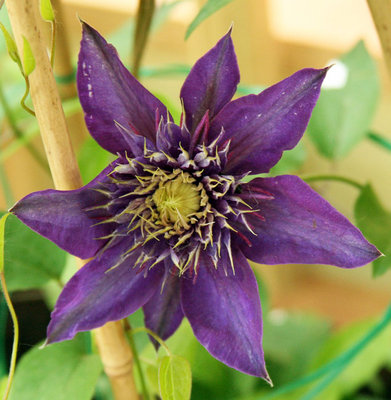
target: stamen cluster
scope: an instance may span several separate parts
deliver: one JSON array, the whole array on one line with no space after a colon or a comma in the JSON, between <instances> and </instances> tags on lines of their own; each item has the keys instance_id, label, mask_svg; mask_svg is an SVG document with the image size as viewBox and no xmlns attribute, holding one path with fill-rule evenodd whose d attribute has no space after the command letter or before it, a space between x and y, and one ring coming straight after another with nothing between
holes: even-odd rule
<instances>
[{"instance_id":1,"label":"stamen cluster","mask_svg":"<svg viewBox=\"0 0 391 400\"><path fill-rule=\"evenodd\" d=\"M117 160L107 182L98 190L106 195L107 200L90 210L105 209L110 213L100 223L113 223L112 234L100 239L110 239L104 250L116 243L116 238L126 236L132 239L126 252L121 260L136 249L140 249L140 255L137 266L149 269L169 256L181 275L188 270L195 272L201 250L206 250L216 267L223 248L227 251L233 267L230 230L245 238L241 230L252 231L244 215L249 212L256 212L243 200L238 192L243 176L225 175L221 172L226 162L229 142L222 146L217 138L211 145L199 144L190 152L180 144L174 148L166 146L167 152L149 147L145 140L143 156L134 158L120 156ZM181 129L186 146L191 148L191 143L187 142L182 129L169 122L169 129Z\"/></svg>"}]
</instances>

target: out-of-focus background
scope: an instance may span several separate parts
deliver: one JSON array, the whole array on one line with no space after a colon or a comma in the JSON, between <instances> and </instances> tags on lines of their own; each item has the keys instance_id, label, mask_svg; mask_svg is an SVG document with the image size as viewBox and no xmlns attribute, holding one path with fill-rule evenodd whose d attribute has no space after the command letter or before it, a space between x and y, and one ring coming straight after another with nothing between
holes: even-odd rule
<instances>
[{"instance_id":1,"label":"out-of-focus background","mask_svg":"<svg viewBox=\"0 0 391 400\"><path fill-rule=\"evenodd\" d=\"M269 85L304 67L322 67L330 63L340 55L350 50L362 38L367 49L376 61L381 83L381 98L371 127L391 139L391 84L386 72L378 37L365 0L236 0L213 15L200 25L185 42L184 38L186 29L204 3L203 1L188 0L176 5L165 22L151 34L143 61L144 73L141 77L142 83L153 91L164 95L175 107L180 108L178 94L185 75L176 74L148 77L149 68L171 64L191 65L214 44L233 25L233 37L241 73L241 82L246 85ZM329 266L259 266L274 307L312 311L329 317L335 325L342 325L354 320L379 313L384 309L390 300L390 290L391 276L389 272L377 279L372 279L370 266L348 271ZM386 208L390 209L391 185L391 158L389 153L375 143L365 139L340 161L331 161L318 155L309 140L304 137L307 159L297 172L302 176L317 174L342 174L363 183L370 180ZM110 39L136 12L137 4L136 0L62 0L64 19L60 28L66 28L71 53L75 64L76 62L81 32L79 18L85 20ZM6 159L4 166L16 200L33 191L53 187L51 179L42 171L27 151L22 148ZM352 220L354 199L358 195L354 188L340 183L326 182L314 187L339 210ZM79 126L80 117L72 116L70 123L71 135L76 150L80 148L88 133ZM125 57L124 62L130 62L130 39L119 43ZM7 134L1 137L1 146L7 145ZM0 207L5 209L5 200L0 193ZM40 147L40 140L37 136L34 143ZM163 0L157 0L157 6L162 4Z\"/></svg>"}]
</instances>

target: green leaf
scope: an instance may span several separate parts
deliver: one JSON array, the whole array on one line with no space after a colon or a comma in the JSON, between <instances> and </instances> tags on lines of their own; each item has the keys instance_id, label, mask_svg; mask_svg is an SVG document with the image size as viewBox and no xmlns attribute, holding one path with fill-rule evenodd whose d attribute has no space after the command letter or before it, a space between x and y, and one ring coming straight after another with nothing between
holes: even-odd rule
<instances>
[{"instance_id":1,"label":"green leaf","mask_svg":"<svg viewBox=\"0 0 391 400\"><path fill-rule=\"evenodd\" d=\"M23 356L17 367L13 386L11 393L10 400L29 400L33 398L41 400L91 400L97 380L102 370L102 366L98 355L86 353L83 335L79 335L73 340L60 343L56 343L42 349L35 347Z\"/></svg>"},{"instance_id":2,"label":"green leaf","mask_svg":"<svg viewBox=\"0 0 391 400\"><path fill-rule=\"evenodd\" d=\"M80 150L78 157L78 161L80 170L82 177L84 183L88 183L98 175L113 159L113 155L98 145L96 141L92 137L88 137L83 144Z\"/></svg>"},{"instance_id":3,"label":"green leaf","mask_svg":"<svg viewBox=\"0 0 391 400\"><path fill-rule=\"evenodd\" d=\"M264 86L239 84L237 88L237 90L236 94L242 96L253 94L257 95L261 93L261 92L267 88Z\"/></svg>"},{"instance_id":4,"label":"green leaf","mask_svg":"<svg viewBox=\"0 0 391 400\"><path fill-rule=\"evenodd\" d=\"M44 20L49 22L53 22L55 18L54 15L53 9L50 0L40 0L40 11L41 15Z\"/></svg>"},{"instance_id":5,"label":"green leaf","mask_svg":"<svg viewBox=\"0 0 391 400\"><path fill-rule=\"evenodd\" d=\"M357 224L359 228L367 239L377 247L387 257L381 257L373 262L373 276L379 276L391 268L391 213L384 209L377 197L371 185L367 184L361 191L359 196L356 201L354 211Z\"/></svg>"},{"instance_id":6,"label":"green leaf","mask_svg":"<svg viewBox=\"0 0 391 400\"><path fill-rule=\"evenodd\" d=\"M34 288L38 288L44 285L52 279L59 280L66 261L66 253L48 240L40 236L27 227L14 216L10 215L8 219L5 231L5 238L6 242L5 251L5 260L7 264L5 271L5 276L8 288L11 291Z\"/></svg>"},{"instance_id":7,"label":"green leaf","mask_svg":"<svg viewBox=\"0 0 391 400\"><path fill-rule=\"evenodd\" d=\"M28 76L32 73L35 68L35 59L30 45L26 38L23 35L23 69L26 76Z\"/></svg>"},{"instance_id":8,"label":"green leaf","mask_svg":"<svg viewBox=\"0 0 391 400\"><path fill-rule=\"evenodd\" d=\"M175 334L166 341L166 343L171 351L186 358L192 365L193 382L197 381L205 387L210 388L213 393L209 398L215 398L218 392L222 397L229 393L231 386L227 384L227 379L230 375L230 371L242 375L240 372L227 368L224 364L212 357L200 343L195 338L191 327L188 321L184 320Z\"/></svg>"},{"instance_id":9,"label":"green leaf","mask_svg":"<svg viewBox=\"0 0 391 400\"><path fill-rule=\"evenodd\" d=\"M307 370L312 359L316 354L330 335L331 327L329 321L319 316L305 313L291 312L283 310L273 310L264 319L264 334L263 345L267 361L268 370L270 375L277 385L289 382L303 375Z\"/></svg>"},{"instance_id":10,"label":"green leaf","mask_svg":"<svg viewBox=\"0 0 391 400\"><path fill-rule=\"evenodd\" d=\"M4 25L0 22L0 29L2 30L6 44L8 53L12 60L18 64L20 67L20 57L19 57L15 41L14 40L7 30Z\"/></svg>"},{"instance_id":11,"label":"green leaf","mask_svg":"<svg viewBox=\"0 0 391 400\"><path fill-rule=\"evenodd\" d=\"M343 56L329 71L322 89L320 97L311 117L308 127L309 135L320 154L330 159L340 159L348 154L351 149L365 137L372 121L379 96L379 80L375 64L361 41L348 53ZM338 78L342 78L340 82L336 82ZM333 81L338 84L333 86Z\"/></svg>"},{"instance_id":12,"label":"green leaf","mask_svg":"<svg viewBox=\"0 0 391 400\"><path fill-rule=\"evenodd\" d=\"M153 365L147 365L145 371L145 375L147 379L148 383L149 390L156 394L159 394L159 385L158 374L158 370L157 366Z\"/></svg>"},{"instance_id":13,"label":"green leaf","mask_svg":"<svg viewBox=\"0 0 391 400\"><path fill-rule=\"evenodd\" d=\"M307 155L304 144L301 140L296 147L291 150L284 152L281 159L279 161L270 171L270 174L274 176L289 173L293 171L297 171L301 167L305 160Z\"/></svg>"},{"instance_id":14,"label":"green leaf","mask_svg":"<svg viewBox=\"0 0 391 400\"><path fill-rule=\"evenodd\" d=\"M185 36L186 40L191 34L203 21L223 7L234 0L208 0L207 2L201 9L189 26L187 30Z\"/></svg>"},{"instance_id":15,"label":"green leaf","mask_svg":"<svg viewBox=\"0 0 391 400\"><path fill-rule=\"evenodd\" d=\"M122 59L127 59L133 50L134 34L135 28L135 24L133 19L129 19L121 25L119 29L118 29L108 36L109 41L116 49Z\"/></svg>"},{"instance_id":16,"label":"green leaf","mask_svg":"<svg viewBox=\"0 0 391 400\"><path fill-rule=\"evenodd\" d=\"M0 398L3 398L7 386L8 378L9 377L5 376L0 378Z\"/></svg>"},{"instance_id":17,"label":"green leaf","mask_svg":"<svg viewBox=\"0 0 391 400\"><path fill-rule=\"evenodd\" d=\"M162 400L185 400L190 399L191 391L191 384L192 380L191 375L191 370L189 362L183 357L175 355L163 357L159 364L158 376L160 393Z\"/></svg>"},{"instance_id":18,"label":"green leaf","mask_svg":"<svg viewBox=\"0 0 391 400\"><path fill-rule=\"evenodd\" d=\"M179 123L181 116L181 109L179 104L176 104L167 97L161 94L162 93L153 92L154 95L165 105L175 121Z\"/></svg>"}]
</instances>

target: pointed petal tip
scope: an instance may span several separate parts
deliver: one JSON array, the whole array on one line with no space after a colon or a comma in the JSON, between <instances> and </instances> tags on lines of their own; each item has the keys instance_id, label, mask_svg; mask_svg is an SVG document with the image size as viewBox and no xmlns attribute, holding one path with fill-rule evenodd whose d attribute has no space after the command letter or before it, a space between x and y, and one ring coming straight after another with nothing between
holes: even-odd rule
<instances>
[{"instance_id":1,"label":"pointed petal tip","mask_svg":"<svg viewBox=\"0 0 391 400\"><path fill-rule=\"evenodd\" d=\"M194 65L186 79L181 89L180 96L183 102L186 113L186 124L192 134L208 109L212 120L223 107L230 102L236 91L237 85L240 79L240 75L233 43L231 36L232 26L226 34L219 39L215 46L200 58Z\"/></svg>"},{"instance_id":2,"label":"pointed petal tip","mask_svg":"<svg viewBox=\"0 0 391 400\"><path fill-rule=\"evenodd\" d=\"M241 372L253 376L258 377L264 380L270 387L274 387L274 385L271 378L270 377L268 372L264 361L259 365L257 370L256 371L252 370L251 371L243 369L237 369ZM230 367L236 369L238 368L232 367Z\"/></svg>"},{"instance_id":3,"label":"pointed petal tip","mask_svg":"<svg viewBox=\"0 0 391 400\"><path fill-rule=\"evenodd\" d=\"M87 36L101 36L97 30L95 29L89 24L83 20L79 18L79 20L82 26L82 37L84 38Z\"/></svg>"},{"instance_id":4,"label":"pointed petal tip","mask_svg":"<svg viewBox=\"0 0 391 400\"><path fill-rule=\"evenodd\" d=\"M258 218L248 220L255 226L254 231L259 235L251 239L253 247L243 247L243 251L246 257L255 262L272 265L286 263L291 263L332 265L343 268L355 268L364 266L381 256L381 252L372 244L367 241L359 229L298 177L291 175L283 175L271 178L260 178L252 181L249 185L253 191L257 188L274 194L274 200L270 202L262 201L262 207L266 220L259 223ZM281 218L282 213L286 213L290 218Z\"/></svg>"},{"instance_id":5,"label":"pointed petal tip","mask_svg":"<svg viewBox=\"0 0 391 400\"><path fill-rule=\"evenodd\" d=\"M322 71L321 75L323 76L327 76L326 75L330 68L331 68L335 65L333 64L332 64L320 70Z\"/></svg>"},{"instance_id":6,"label":"pointed petal tip","mask_svg":"<svg viewBox=\"0 0 391 400\"><path fill-rule=\"evenodd\" d=\"M378 249L375 247L377 246L371 245L373 246L375 251L374 250L373 260L369 261L371 262L376 260L377 258L384 257L387 255L383 253Z\"/></svg>"},{"instance_id":7,"label":"pointed petal tip","mask_svg":"<svg viewBox=\"0 0 391 400\"><path fill-rule=\"evenodd\" d=\"M270 377L266 369L266 367L264 371L265 375L262 375L261 378L265 380L269 385L272 389L274 386L274 385L271 378Z\"/></svg>"},{"instance_id":8,"label":"pointed petal tip","mask_svg":"<svg viewBox=\"0 0 391 400\"><path fill-rule=\"evenodd\" d=\"M79 17L79 20L82 26L83 32L86 30L94 30L94 28L85 21Z\"/></svg>"},{"instance_id":9,"label":"pointed petal tip","mask_svg":"<svg viewBox=\"0 0 391 400\"><path fill-rule=\"evenodd\" d=\"M367 251L367 257L361 259L357 262L349 266L353 268L366 266L374 261L379 258L385 256L376 246L366 240L364 236L363 235L363 239L366 243Z\"/></svg>"},{"instance_id":10,"label":"pointed petal tip","mask_svg":"<svg viewBox=\"0 0 391 400\"><path fill-rule=\"evenodd\" d=\"M82 19L78 13L76 15L78 19L82 26L84 26L84 24L86 24L84 20Z\"/></svg>"},{"instance_id":11,"label":"pointed petal tip","mask_svg":"<svg viewBox=\"0 0 391 400\"><path fill-rule=\"evenodd\" d=\"M81 44L83 44L83 40L85 40L89 38L97 40L99 40L99 39L108 45L111 46L103 37L97 30L88 23L80 18L79 19L79 20L82 26L82 39Z\"/></svg>"},{"instance_id":12,"label":"pointed petal tip","mask_svg":"<svg viewBox=\"0 0 391 400\"><path fill-rule=\"evenodd\" d=\"M44 349L46 347L50 344L48 340L50 339L46 339L44 343L40 346L39 347L40 350Z\"/></svg>"}]
</instances>

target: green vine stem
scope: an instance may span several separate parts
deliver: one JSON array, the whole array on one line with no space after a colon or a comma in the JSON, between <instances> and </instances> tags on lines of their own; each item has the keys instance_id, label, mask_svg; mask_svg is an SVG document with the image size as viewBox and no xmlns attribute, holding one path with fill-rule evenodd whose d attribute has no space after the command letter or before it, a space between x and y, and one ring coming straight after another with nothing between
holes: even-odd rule
<instances>
[{"instance_id":1,"label":"green vine stem","mask_svg":"<svg viewBox=\"0 0 391 400\"><path fill-rule=\"evenodd\" d=\"M28 77L25 75L24 74L25 84L25 92L20 102L21 105L23 109L33 116L35 117L36 116L35 111L28 107L25 103L27 97L30 91L30 85Z\"/></svg>"},{"instance_id":2,"label":"green vine stem","mask_svg":"<svg viewBox=\"0 0 391 400\"><path fill-rule=\"evenodd\" d=\"M8 319L8 308L4 299L0 299L0 342L1 348L0 355L0 376L4 376L8 374L8 361L6 355L6 330Z\"/></svg>"},{"instance_id":3,"label":"green vine stem","mask_svg":"<svg viewBox=\"0 0 391 400\"><path fill-rule=\"evenodd\" d=\"M141 389L143 396L143 400L149 400L150 398L141 364L137 348L134 341L133 336L134 332L133 332L128 320L124 318L123 323L124 321L124 327L125 333L132 351L136 368L137 369L140 380Z\"/></svg>"},{"instance_id":4,"label":"green vine stem","mask_svg":"<svg viewBox=\"0 0 391 400\"><path fill-rule=\"evenodd\" d=\"M131 330L131 332L133 335L140 332L145 332L152 337L162 346L169 356L173 355L172 354L165 342L155 333L149 329L145 327L139 327Z\"/></svg>"},{"instance_id":5,"label":"green vine stem","mask_svg":"<svg viewBox=\"0 0 391 400\"><path fill-rule=\"evenodd\" d=\"M389 151L391 151L391 141L385 137L375 132L371 131L369 131L367 135L367 137L371 140L384 148Z\"/></svg>"},{"instance_id":6,"label":"green vine stem","mask_svg":"<svg viewBox=\"0 0 391 400\"><path fill-rule=\"evenodd\" d=\"M17 317L9 295L6 284L5 280L4 271L4 241L5 223L9 213L7 213L1 218L0 223L0 277L1 285L5 300L7 304L13 322L14 330L14 335L10 367L8 379L6 388L4 393L3 400L7 400L9 395L14 375L16 364L16 360L19 338L19 327Z\"/></svg>"},{"instance_id":7,"label":"green vine stem","mask_svg":"<svg viewBox=\"0 0 391 400\"><path fill-rule=\"evenodd\" d=\"M155 0L139 0L139 2L136 20L136 28L134 38L133 52L132 71L133 75L138 79L141 61L147 42L151 24L155 8Z\"/></svg>"},{"instance_id":8,"label":"green vine stem","mask_svg":"<svg viewBox=\"0 0 391 400\"><path fill-rule=\"evenodd\" d=\"M124 322L125 332L129 342L130 347L131 347L134 359L135 364L139 374L141 387L142 389L143 397L145 400L149 400L150 398L145 381L145 380L137 350L133 338L134 335L141 332L147 333L149 335L159 343L169 356L173 355L172 354L165 342L155 333L149 329L145 327L140 327L132 329L128 321L125 318Z\"/></svg>"},{"instance_id":9,"label":"green vine stem","mask_svg":"<svg viewBox=\"0 0 391 400\"><path fill-rule=\"evenodd\" d=\"M313 175L315 176L302 177L303 180L308 183L319 181L335 181L343 183L348 184L360 190L362 190L364 186L358 182L352 179L341 176L333 175Z\"/></svg>"}]
</instances>

